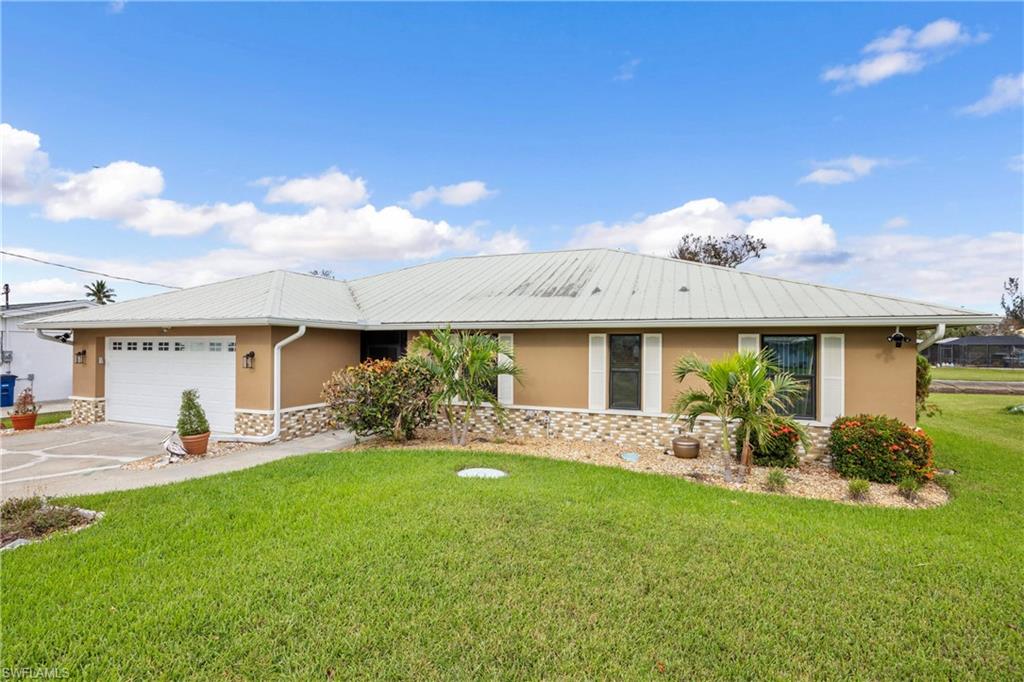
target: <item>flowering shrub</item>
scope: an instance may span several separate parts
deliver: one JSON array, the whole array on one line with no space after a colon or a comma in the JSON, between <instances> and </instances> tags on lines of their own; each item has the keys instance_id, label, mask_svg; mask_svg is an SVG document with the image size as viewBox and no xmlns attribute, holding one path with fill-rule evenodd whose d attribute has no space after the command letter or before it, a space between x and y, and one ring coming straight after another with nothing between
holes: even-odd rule
<instances>
[{"instance_id":1,"label":"flowering shrub","mask_svg":"<svg viewBox=\"0 0 1024 682\"><path fill-rule=\"evenodd\" d=\"M790 419L780 418L771 427L771 437L763 443L758 442L756 434L752 434L751 441L753 452L753 462L758 466L792 468L798 466L799 460L797 453L797 445L800 440L799 433ZM743 436L742 432L737 435L737 457L739 457L742 449Z\"/></svg>"},{"instance_id":2,"label":"flowering shrub","mask_svg":"<svg viewBox=\"0 0 1024 682\"><path fill-rule=\"evenodd\" d=\"M832 423L829 445L833 465L837 472L848 478L860 478L883 483L895 483L909 476L920 482L931 479L934 475L932 440L921 431L913 429L896 419L877 415L840 416Z\"/></svg>"},{"instance_id":3,"label":"flowering shrub","mask_svg":"<svg viewBox=\"0 0 1024 682\"><path fill-rule=\"evenodd\" d=\"M26 415L35 414L38 410L38 406L35 401L32 388L26 388L20 392L15 402L13 412L14 415Z\"/></svg>"},{"instance_id":4,"label":"flowering shrub","mask_svg":"<svg viewBox=\"0 0 1024 682\"><path fill-rule=\"evenodd\" d=\"M322 396L338 422L359 436L381 435L403 440L413 437L416 429L429 421L432 415L430 399L433 386L430 374L416 364L403 359L396 362L388 360L367 360L359 365L336 371L324 385Z\"/></svg>"}]
</instances>

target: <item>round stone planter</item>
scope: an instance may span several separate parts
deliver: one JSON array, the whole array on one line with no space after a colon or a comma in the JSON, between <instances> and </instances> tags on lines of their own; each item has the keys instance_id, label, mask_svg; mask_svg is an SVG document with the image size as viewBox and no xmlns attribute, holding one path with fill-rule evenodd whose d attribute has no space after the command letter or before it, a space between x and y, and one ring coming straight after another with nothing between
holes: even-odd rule
<instances>
[{"instance_id":1,"label":"round stone planter","mask_svg":"<svg viewBox=\"0 0 1024 682\"><path fill-rule=\"evenodd\" d=\"M698 440L694 438L686 436L679 436L672 439L672 447L675 457L687 459L698 458L700 450L700 444Z\"/></svg>"}]
</instances>

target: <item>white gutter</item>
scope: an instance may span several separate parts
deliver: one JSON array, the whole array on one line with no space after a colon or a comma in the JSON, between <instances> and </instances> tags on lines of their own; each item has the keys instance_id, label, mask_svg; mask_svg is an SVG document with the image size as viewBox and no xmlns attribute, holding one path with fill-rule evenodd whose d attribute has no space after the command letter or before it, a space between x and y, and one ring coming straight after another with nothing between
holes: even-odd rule
<instances>
[{"instance_id":1,"label":"white gutter","mask_svg":"<svg viewBox=\"0 0 1024 682\"><path fill-rule=\"evenodd\" d=\"M918 352L922 351L926 349L944 338L946 330L946 323L939 323L934 331L930 334L917 345Z\"/></svg>"},{"instance_id":2,"label":"white gutter","mask_svg":"<svg viewBox=\"0 0 1024 682\"><path fill-rule=\"evenodd\" d=\"M59 343L63 345L67 345L68 341L62 340L56 337L45 334L42 329L35 329L35 336L40 339L56 343Z\"/></svg>"},{"instance_id":3,"label":"white gutter","mask_svg":"<svg viewBox=\"0 0 1024 682\"><path fill-rule=\"evenodd\" d=\"M251 436L235 434L215 437L215 440L255 443L267 443L275 440L280 436L281 424L281 352L283 347L302 337L306 332L306 325L302 324L296 332L277 343L274 348L273 390L274 398L273 414L274 418L274 427L270 434L258 436Z\"/></svg>"}]
</instances>

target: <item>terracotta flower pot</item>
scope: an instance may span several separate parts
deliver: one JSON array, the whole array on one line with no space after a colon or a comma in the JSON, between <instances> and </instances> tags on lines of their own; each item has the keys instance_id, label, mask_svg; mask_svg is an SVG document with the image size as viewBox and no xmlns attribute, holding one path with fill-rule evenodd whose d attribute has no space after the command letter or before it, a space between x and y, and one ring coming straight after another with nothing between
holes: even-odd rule
<instances>
[{"instance_id":1,"label":"terracotta flower pot","mask_svg":"<svg viewBox=\"0 0 1024 682\"><path fill-rule=\"evenodd\" d=\"M30 430L35 428L37 417L37 413L30 413L32 414L12 415L10 416L14 430Z\"/></svg>"},{"instance_id":2,"label":"terracotta flower pot","mask_svg":"<svg viewBox=\"0 0 1024 682\"><path fill-rule=\"evenodd\" d=\"M186 451L191 455L201 455L206 453L208 448L208 443L210 436L210 432L189 436L180 436L181 441Z\"/></svg>"},{"instance_id":3,"label":"terracotta flower pot","mask_svg":"<svg viewBox=\"0 0 1024 682\"><path fill-rule=\"evenodd\" d=\"M689 459L698 457L700 450L700 444L698 440L694 438L685 436L679 436L672 439L672 447L674 455L678 458L685 458Z\"/></svg>"}]
</instances>

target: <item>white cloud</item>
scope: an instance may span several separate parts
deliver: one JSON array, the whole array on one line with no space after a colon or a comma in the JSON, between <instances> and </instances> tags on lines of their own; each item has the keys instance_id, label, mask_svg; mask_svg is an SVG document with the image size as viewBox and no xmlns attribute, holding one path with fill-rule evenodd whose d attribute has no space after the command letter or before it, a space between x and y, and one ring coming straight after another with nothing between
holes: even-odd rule
<instances>
[{"instance_id":1,"label":"white cloud","mask_svg":"<svg viewBox=\"0 0 1024 682\"><path fill-rule=\"evenodd\" d=\"M959 110L959 114L983 117L1008 109L1024 106L1024 72L1017 74L1009 74L997 77L991 83L989 93L979 100L970 105L964 107Z\"/></svg>"},{"instance_id":2,"label":"white cloud","mask_svg":"<svg viewBox=\"0 0 1024 682\"><path fill-rule=\"evenodd\" d=\"M434 186L413 193L409 199L409 204L415 208L421 208L435 201L451 206L463 206L472 204L495 195L497 191L488 189L485 182L477 180L471 180L438 188Z\"/></svg>"},{"instance_id":3,"label":"white cloud","mask_svg":"<svg viewBox=\"0 0 1024 682\"><path fill-rule=\"evenodd\" d=\"M991 36L982 32L972 33L958 22L945 18L931 22L917 31L905 26L895 28L865 45L861 52L869 56L857 62L827 68L822 74L822 80L837 83L837 91L843 91L858 87L868 87L894 76L919 72L929 64L940 60L956 47L984 42Z\"/></svg>"},{"instance_id":4,"label":"white cloud","mask_svg":"<svg viewBox=\"0 0 1024 682\"><path fill-rule=\"evenodd\" d=\"M364 179L360 177L354 179L334 168L330 168L319 176L299 178L282 181L265 178L260 181L271 185L265 199L266 203L291 203L312 206L323 206L344 208L361 205L369 198Z\"/></svg>"},{"instance_id":5,"label":"white cloud","mask_svg":"<svg viewBox=\"0 0 1024 682\"><path fill-rule=\"evenodd\" d=\"M800 184L808 183L830 185L848 183L870 174L875 168L890 165L894 163L891 159L862 157L857 155L853 155L846 157L820 162L815 162L816 169L799 180Z\"/></svg>"},{"instance_id":6,"label":"white cloud","mask_svg":"<svg viewBox=\"0 0 1024 682\"><path fill-rule=\"evenodd\" d=\"M125 8L126 0L112 0L107 6L108 12L112 14L120 14Z\"/></svg>"},{"instance_id":7,"label":"white cloud","mask_svg":"<svg viewBox=\"0 0 1024 682\"><path fill-rule=\"evenodd\" d=\"M298 178L268 177L249 184L268 187L266 203L293 203L308 207L303 213L268 213L250 202L189 205L162 197L166 185L160 168L122 160L81 173L50 170L38 136L3 124L4 162L4 201L8 203L39 203L46 218L59 222L74 220L106 220L152 235L194 236L219 227L232 240L264 258L273 254L298 263L304 258L349 260L362 258L405 259L433 256L447 250L496 252L524 250L527 243L513 231L483 235L479 224L464 228L417 217L406 208L395 206L376 207L367 203L366 182L331 168L318 176ZM430 199L447 205L462 206L496 194L480 181L469 181L430 190Z\"/></svg>"},{"instance_id":8,"label":"white cloud","mask_svg":"<svg viewBox=\"0 0 1024 682\"><path fill-rule=\"evenodd\" d=\"M633 249L641 252L662 255L669 253L683 235L720 236L731 234L749 234L763 239L776 256L798 254L804 255L833 250L837 244L834 232L819 214L803 217L766 217L747 222L741 218L753 207L764 208L771 204L776 212L793 210L792 206L777 197L770 197L773 201L765 201L766 197L753 197L729 206L715 197L689 201L676 208L634 221L609 225L599 222L582 226L576 230L571 247L597 246Z\"/></svg>"},{"instance_id":9,"label":"white cloud","mask_svg":"<svg viewBox=\"0 0 1024 682\"><path fill-rule=\"evenodd\" d=\"M733 214L754 218L769 217L780 214L787 214L796 212L796 207L776 196L770 195L757 195L731 205Z\"/></svg>"},{"instance_id":10,"label":"white cloud","mask_svg":"<svg viewBox=\"0 0 1024 682\"><path fill-rule=\"evenodd\" d=\"M910 222L905 216L894 216L886 221L882 226L886 229L900 229L909 226Z\"/></svg>"},{"instance_id":11,"label":"white cloud","mask_svg":"<svg viewBox=\"0 0 1024 682\"><path fill-rule=\"evenodd\" d=\"M0 172L0 190L4 204L16 204L31 203L39 198L42 184L49 167L47 155L40 150L40 136L34 133L14 128L6 123L0 123Z\"/></svg>"},{"instance_id":12,"label":"white cloud","mask_svg":"<svg viewBox=\"0 0 1024 682\"><path fill-rule=\"evenodd\" d=\"M11 293L12 303L21 303L84 298L84 285L79 282L70 281L60 278L53 277L17 282L11 285Z\"/></svg>"},{"instance_id":13,"label":"white cloud","mask_svg":"<svg viewBox=\"0 0 1024 682\"><path fill-rule=\"evenodd\" d=\"M1007 168L1012 171L1020 173L1024 171L1024 153L1010 157L1007 163Z\"/></svg>"},{"instance_id":14,"label":"white cloud","mask_svg":"<svg viewBox=\"0 0 1024 682\"><path fill-rule=\"evenodd\" d=\"M631 58L619 66L613 78L614 81L621 82L633 80L636 74L636 71L642 60L638 58Z\"/></svg>"}]
</instances>

